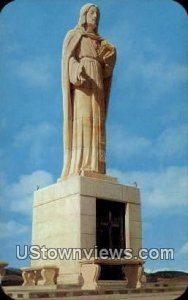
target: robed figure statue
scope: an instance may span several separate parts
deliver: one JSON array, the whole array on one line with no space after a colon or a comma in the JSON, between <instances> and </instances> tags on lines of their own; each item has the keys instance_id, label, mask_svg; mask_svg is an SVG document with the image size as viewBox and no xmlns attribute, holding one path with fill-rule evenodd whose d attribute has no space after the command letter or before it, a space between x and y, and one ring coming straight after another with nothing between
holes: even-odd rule
<instances>
[{"instance_id":1,"label":"robed figure statue","mask_svg":"<svg viewBox=\"0 0 188 300\"><path fill-rule=\"evenodd\" d=\"M98 7L93 4L86 4L81 9L79 23L76 28L68 32L65 38L63 48L62 65L64 124L64 165L62 173L62 178L72 175L84 174L84 172L90 172L104 174L106 173L106 140L105 125L106 121L112 76L116 58L116 52L114 46L104 39L98 33L98 28L100 13Z\"/></svg>"}]
</instances>

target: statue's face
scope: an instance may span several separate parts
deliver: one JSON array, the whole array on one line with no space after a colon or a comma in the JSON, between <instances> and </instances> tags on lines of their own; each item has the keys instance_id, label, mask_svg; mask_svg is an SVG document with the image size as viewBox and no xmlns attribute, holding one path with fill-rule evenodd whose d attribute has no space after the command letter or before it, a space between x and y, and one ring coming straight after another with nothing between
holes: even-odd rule
<instances>
[{"instance_id":1,"label":"statue's face","mask_svg":"<svg viewBox=\"0 0 188 300\"><path fill-rule=\"evenodd\" d=\"M96 7L92 6L91 6L88 11L86 16L86 20L87 24L93 27L94 28L96 28L98 23L98 11Z\"/></svg>"}]
</instances>

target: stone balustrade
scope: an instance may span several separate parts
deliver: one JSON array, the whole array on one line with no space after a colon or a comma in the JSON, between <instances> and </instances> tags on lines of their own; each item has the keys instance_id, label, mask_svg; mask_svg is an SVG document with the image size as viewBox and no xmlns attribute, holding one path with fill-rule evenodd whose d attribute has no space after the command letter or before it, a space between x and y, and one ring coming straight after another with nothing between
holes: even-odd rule
<instances>
[{"instance_id":1,"label":"stone balustrade","mask_svg":"<svg viewBox=\"0 0 188 300\"><path fill-rule=\"evenodd\" d=\"M101 266L102 264L109 265L122 265L124 273L128 280L127 288L140 288L141 286L141 280L143 268L143 261L139 259L134 260L122 259L116 259L118 260L110 259L91 259L93 260L89 260L81 261L81 274L83 279L83 283L82 290L95 290L99 288L98 281L100 273Z\"/></svg>"},{"instance_id":2,"label":"stone balustrade","mask_svg":"<svg viewBox=\"0 0 188 300\"><path fill-rule=\"evenodd\" d=\"M55 266L43 266L39 267L26 267L21 269L22 271L22 276L24 280L23 285L24 286L29 286L44 285L42 286L56 285L57 283L57 279L59 270L60 269Z\"/></svg>"}]
</instances>

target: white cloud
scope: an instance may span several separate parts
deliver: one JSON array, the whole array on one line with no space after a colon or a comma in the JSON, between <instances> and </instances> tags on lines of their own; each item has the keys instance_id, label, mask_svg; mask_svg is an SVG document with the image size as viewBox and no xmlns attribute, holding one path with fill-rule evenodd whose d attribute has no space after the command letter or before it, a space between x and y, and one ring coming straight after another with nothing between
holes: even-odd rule
<instances>
[{"instance_id":1,"label":"white cloud","mask_svg":"<svg viewBox=\"0 0 188 300\"><path fill-rule=\"evenodd\" d=\"M181 254L186 254L187 256L188 252L188 242L186 242L181 248L179 252Z\"/></svg>"},{"instance_id":2,"label":"white cloud","mask_svg":"<svg viewBox=\"0 0 188 300\"><path fill-rule=\"evenodd\" d=\"M38 141L43 139L47 139L55 133L55 128L53 125L46 122L44 122L34 125L29 125L24 127L15 137L15 142L14 140L15 145L19 146L28 143Z\"/></svg>"},{"instance_id":3,"label":"white cloud","mask_svg":"<svg viewBox=\"0 0 188 300\"><path fill-rule=\"evenodd\" d=\"M138 79L141 84L144 95L142 95L142 99L145 100L149 99L150 103L153 98L160 100L159 96L165 92L174 88L174 85L181 83L188 83L188 68L186 63L174 62L171 57L167 55L169 49L165 47L165 45L160 44L150 36L143 37L137 40L137 43L135 47L135 41L133 38L133 32L128 24L126 30L126 38L125 43L119 42L123 39L117 39L115 44L119 45L118 52L118 58L116 67L121 73L121 79L119 83L122 87L122 82L127 83L131 83L130 87L132 87L132 82L136 82ZM118 29L114 29L114 33L112 35L116 36L115 32L118 31L118 35L122 37L125 33ZM137 96L140 90L136 89ZM128 60L124 58L128 56ZM161 99L165 99L162 96Z\"/></svg>"},{"instance_id":4,"label":"white cloud","mask_svg":"<svg viewBox=\"0 0 188 300\"><path fill-rule=\"evenodd\" d=\"M174 86L181 83L188 83L188 68L185 64L175 63L170 61L164 57L157 57L151 60L146 60L145 55L141 55L129 63L128 64L125 69L126 74L124 76L127 81L131 81L138 79L142 84L142 88L144 85L144 94L147 95L146 99L150 99L150 105L154 98L159 102L160 99L165 99L161 96L166 92L171 91Z\"/></svg>"},{"instance_id":5,"label":"white cloud","mask_svg":"<svg viewBox=\"0 0 188 300\"><path fill-rule=\"evenodd\" d=\"M137 65L137 72L140 72L142 76L143 76L148 80L152 79L155 84L155 81L159 82L159 81L164 84L171 85L178 80L179 81L187 82L188 69L187 66L186 66L179 64L165 61L161 61L159 60L157 61L146 62L141 62L140 65Z\"/></svg>"},{"instance_id":6,"label":"white cloud","mask_svg":"<svg viewBox=\"0 0 188 300\"><path fill-rule=\"evenodd\" d=\"M186 123L185 125L168 128L166 128L158 138L156 142L156 144L154 148L157 155L161 156L174 157L181 157L182 155L186 155L188 151L188 138L187 140L188 134L188 126Z\"/></svg>"},{"instance_id":7,"label":"white cloud","mask_svg":"<svg viewBox=\"0 0 188 300\"><path fill-rule=\"evenodd\" d=\"M25 60L14 62L15 66L15 70L18 77L25 81L28 85L48 88L50 85L53 79L52 61L47 57L33 57L29 59L24 61Z\"/></svg>"},{"instance_id":8,"label":"white cloud","mask_svg":"<svg viewBox=\"0 0 188 300\"><path fill-rule=\"evenodd\" d=\"M151 140L143 136L131 135L126 132L122 127L116 125L111 127L109 131L110 135L109 142L109 149L112 154L118 159L118 157L124 160L131 158L145 156L156 158L157 157L166 161L172 158L176 159L179 158L185 158L187 154L188 150L188 138L187 140L188 132L188 125L184 123L184 125L165 128L160 134Z\"/></svg>"},{"instance_id":9,"label":"white cloud","mask_svg":"<svg viewBox=\"0 0 188 300\"><path fill-rule=\"evenodd\" d=\"M126 84L130 83L131 92L135 93L133 84L138 80L141 84L141 88L136 88L135 97L138 97L140 91L142 93L141 98L145 101L149 101L151 107L151 101L158 99L156 101L164 100L164 98L160 96L167 92L172 90L176 84L183 83L188 83L188 67L185 63L174 62L168 53L170 48L166 48L167 46L160 43L147 34L144 38L141 34L138 38L135 45L135 39L133 38L136 28L133 31L133 27L127 21L125 27L119 26L119 23L115 24L111 30L109 36L113 39L118 51L118 59L116 64L115 73L117 70L119 74L116 75L122 79L117 82L121 88ZM124 36L124 44L122 41Z\"/></svg>"},{"instance_id":10,"label":"white cloud","mask_svg":"<svg viewBox=\"0 0 188 300\"><path fill-rule=\"evenodd\" d=\"M111 126L110 131L109 129L110 137L114 137L113 138L109 138L109 148L112 153L113 154L117 157L121 157L121 159L126 159L130 157L134 157L135 155L139 155L143 153L148 152L152 145L151 141L144 137L140 136L136 136L128 134L123 128L117 125L113 126Z\"/></svg>"},{"instance_id":11,"label":"white cloud","mask_svg":"<svg viewBox=\"0 0 188 300\"><path fill-rule=\"evenodd\" d=\"M5 210L7 207L12 211L17 212L28 215L32 213L33 194L35 190L36 190L38 186L41 188L49 185L53 183L53 178L51 174L45 171L41 170L38 170L28 175L22 175L17 182L10 184L4 184L4 186L2 192L2 199L3 203L1 205L3 204Z\"/></svg>"},{"instance_id":12,"label":"white cloud","mask_svg":"<svg viewBox=\"0 0 188 300\"><path fill-rule=\"evenodd\" d=\"M50 149L48 148L53 146L52 140L57 133L55 126L46 122L43 122L38 124L25 126L20 132L18 132L14 139L14 145L18 147L21 147L28 146L29 148L27 152L29 155L29 162L34 163L32 164L38 165L43 161L44 157L44 149Z\"/></svg>"},{"instance_id":13,"label":"white cloud","mask_svg":"<svg viewBox=\"0 0 188 300\"><path fill-rule=\"evenodd\" d=\"M117 170L109 170L109 174L111 174L118 177L120 181L126 184L132 184L136 181L141 190L141 196L143 204L148 207L152 207L155 209L160 209L166 213L168 213L167 207L169 209L169 213L176 210L178 208L184 211L187 204L188 198L188 170L184 167L177 167L171 166L164 170L152 172L144 172L140 171L126 172L124 173Z\"/></svg>"},{"instance_id":14,"label":"white cloud","mask_svg":"<svg viewBox=\"0 0 188 300\"><path fill-rule=\"evenodd\" d=\"M22 224L19 223L12 220L7 222L0 222L0 229L1 227L0 234L0 239L5 238L17 235L21 235L25 233L29 232L30 229L29 226Z\"/></svg>"}]
</instances>

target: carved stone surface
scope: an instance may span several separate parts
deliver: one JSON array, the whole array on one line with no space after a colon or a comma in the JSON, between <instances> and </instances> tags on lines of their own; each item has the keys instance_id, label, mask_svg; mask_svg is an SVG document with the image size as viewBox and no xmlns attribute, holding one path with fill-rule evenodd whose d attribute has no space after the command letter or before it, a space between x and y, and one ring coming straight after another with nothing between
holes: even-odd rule
<instances>
[{"instance_id":1,"label":"carved stone surface","mask_svg":"<svg viewBox=\"0 0 188 300\"><path fill-rule=\"evenodd\" d=\"M94 290L99 289L98 282L101 266L102 264L109 265L121 265L123 266L123 270L128 280L127 288L141 288L141 279L143 267L144 262L138 259L137 260L117 259L118 260L110 259L91 259L93 260L83 261L81 263L81 273L83 280L83 284L82 289L85 290Z\"/></svg>"},{"instance_id":2,"label":"carved stone surface","mask_svg":"<svg viewBox=\"0 0 188 300\"><path fill-rule=\"evenodd\" d=\"M43 279L43 281L42 285L53 285L57 283L57 275L58 277L57 269L58 268L54 267L48 266L50 267L43 267L41 271L41 275Z\"/></svg>"},{"instance_id":3,"label":"carved stone surface","mask_svg":"<svg viewBox=\"0 0 188 300\"><path fill-rule=\"evenodd\" d=\"M22 276L24 280L23 284L21 285L26 286L45 285L45 286L54 285L57 283L58 269L56 266L43 266L39 267L32 267L22 268Z\"/></svg>"},{"instance_id":4,"label":"carved stone surface","mask_svg":"<svg viewBox=\"0 0 188 300\"><path fill-rule=\"evenodd\" d=\"M83 283L82 290L94 290L98 289L98 280L100 273L101 268L99 264L95 264L94 263L90 264L82 264L81 267L81 274L83 278Z\"/></svg>"},{"instance_id":5,"label":"carved stone surface","mask_svg":"<svg viewBox=\"0 0 188 300\"><path fill-rule=\"evenodd\" d=\"M106 40L101 37L98 33L99 14L100 14L98 7L93 4L85 4L80 11L80 19L76 28L68 32L64 42L63 49L62 67L63 71L63 97L64 119L64 166L61 178L65 178L71 175L79 175L84 171L94 172L102 174L106 174L106 139L105 126L107 114L109 98L112 76L116 58L116 54L115 47Z\"/></svg>"},{"instance_id":6,"label":"carved stone surface","mask_svg":"<svg viewBox=\"0 0 188 300\"><path fill-rule=\"evenodd\" d=\"M24 281L22 285L25 286L34 286L36 283L35 276L35 272L32 268L31 270L23 270L22 272L22 276Z\"/></svg>"},{"instance_id":7,"label":"carved stone surface","mask_svg":"<svg viewBox=\"0 0 188 300\"><path fill-rule=\"evenodd\" d=\"M138 264L132 265L126 264L124 268L125 275L127 276L128 282L127 287L130 288L141 288L141 283L142 269L143 269L142 265Z\"/></svg>"}]
</instances>

